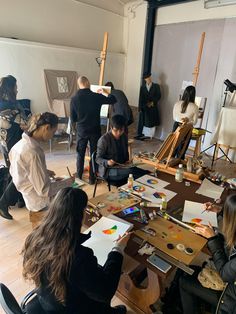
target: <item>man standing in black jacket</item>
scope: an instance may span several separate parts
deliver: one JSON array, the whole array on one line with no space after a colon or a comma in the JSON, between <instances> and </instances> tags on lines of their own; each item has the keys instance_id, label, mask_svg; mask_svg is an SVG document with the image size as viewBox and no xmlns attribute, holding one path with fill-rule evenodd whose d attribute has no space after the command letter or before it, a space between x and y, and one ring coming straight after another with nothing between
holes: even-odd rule
<instances>
[{"instance_id":1,"label":"man standing in black jacket","mask_svg":"<svg viewBox=\"0 0 236 314\"><path fill-rule=\"evenodd\" d=\"M76 146L77 154L77 173L79 178L82 179L82 177L84 166L84 161L85 153L88 142L90 146L90 157L97 147L97 142L101 135L100 118L100 112L102 104L113 104L116 102L116 98L112 95L108 95L104 90L102 91L106 96L92 92L90 89L90 82L86 77L82 76L78 80L78 85L79 89L71 101L71 119L72 123L77 123L77 148ZM94 178L93 176L91 162L90 164L89 179L90 184L94 184Z\"/></svg>"}]
</instances>

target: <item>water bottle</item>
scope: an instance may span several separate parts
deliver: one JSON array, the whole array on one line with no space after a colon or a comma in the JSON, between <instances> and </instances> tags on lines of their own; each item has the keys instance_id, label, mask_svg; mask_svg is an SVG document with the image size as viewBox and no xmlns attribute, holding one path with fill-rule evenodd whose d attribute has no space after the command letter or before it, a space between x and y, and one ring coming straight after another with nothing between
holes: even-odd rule
<instances>
[{"instance_id":1,"label":"water bottle","mask_svg":"<svg viewBox=\"0 0 236 314\"><path fill-rule=\"evenodd\" d=\"M183 164L179 164L179 166L177 170L176 169L175 180L177 182L181 182L183 181L183 177L184 173Z\"/></svg>"},{"instance_id":2,"label":"water bottle","mask_svg":"<svg viewBox=\"0 0 236 314\"><path fill-rule=\"evenodd\" d=\"M129 174L127 185L128 185L128 189L133 190L133 183L134 179L133 178L133 174Z\"/></svg>"},{"instance_id":3,"label":"water bottle","mask_svg":"<svg viewBox=\"0 0 236 314\"><path fill-rule=\"evenodd\" d=\"M191 174L192 170L192 159L190 156L187 161L187 172L190 172Z\"/></svg>"}]
</instances>

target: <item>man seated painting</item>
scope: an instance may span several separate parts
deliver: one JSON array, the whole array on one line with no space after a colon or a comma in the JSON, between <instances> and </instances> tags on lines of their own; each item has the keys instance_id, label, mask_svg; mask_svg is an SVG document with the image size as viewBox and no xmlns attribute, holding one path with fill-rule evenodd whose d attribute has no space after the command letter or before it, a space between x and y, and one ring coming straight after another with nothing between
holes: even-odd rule
<instances>
[{"instance_id":1,"label":"man seated painting","mask_svg":"<svg viewBox=\"0 0 236 314\"><path fill-rule=\"evenodd\" d=\"M135 179L146 174L150 172L133 166L131 160L129 159L128 146L128 138L124 131L126 126L126 121L124 117L120 115L114 115L111 120L111 130L105 134L99 139L97 147L97 152L96 161L99 166L99 175L104 178L114 181L121 181L122 184L126 182L130 173L132 173Z\"/></svg>"}]
</instances>

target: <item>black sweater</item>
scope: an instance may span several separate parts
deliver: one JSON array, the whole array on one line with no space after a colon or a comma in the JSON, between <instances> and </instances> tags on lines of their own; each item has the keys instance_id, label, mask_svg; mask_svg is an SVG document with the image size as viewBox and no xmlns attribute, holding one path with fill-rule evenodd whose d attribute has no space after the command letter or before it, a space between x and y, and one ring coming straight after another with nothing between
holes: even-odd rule
<instances>
[{"instance_id":1,"label":"black sweater","mask_svg":"<svg viewBox=\"0 0 236 314\"><path fill-rule=\"evenodd\" d=\"M92 314L96 313L101 314L108 314L113 313L110 304L111 300L115 293L120 279L123 257L119 252L113 251L109 253L106 263L103 267L99 266L92 250L82 245L82 244L90 236L88 235L81 234L81 240L77 248L75 258L72 265L70 276L68 282L66 304L65 308L57 301L47 285L46 281L42 282L42 285L37 294L41 305L46 312L52 314L59 314L63 313L74 314Z\"/></svg>"},{"instance_id":2,"label":"black sweater","mask_svg":"<svg viewBox=\"0 0 236 314\"><path fill-rule=\"evenodd\" d=\"M92 92L90 89L86 88L87 89L82 89L78 90L75 96L71 100L71 119L72 123L77 122L77 126L78 136L85 137L93 134L97 134L101 132L100 125L100 112L102 104L114 104L116 101L116 99L112 94L107 97L97 93Z\"/></svg>"}]
</instances>

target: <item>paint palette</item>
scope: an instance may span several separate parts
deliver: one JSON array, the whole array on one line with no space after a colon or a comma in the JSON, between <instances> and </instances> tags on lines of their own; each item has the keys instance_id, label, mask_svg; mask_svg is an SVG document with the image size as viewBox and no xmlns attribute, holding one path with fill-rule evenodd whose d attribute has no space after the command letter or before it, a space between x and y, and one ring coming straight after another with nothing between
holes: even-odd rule
<instances>
[{"instance_id":1,"label":"paint palette","mask_svg":"<svg viewBox=\"0 0 236 314\"><path fill-rule=\"evenodd\" d=\"M107 216L110 214L115 214L129 207L131 207L139 203L140 201L141 200L134 195L121 190L120 191L108 192L91 199L89 201L90 204L99 208L100 212L103 216ZM101 204L103 205L101 208Z\"/></svg>"}]
</instances>

